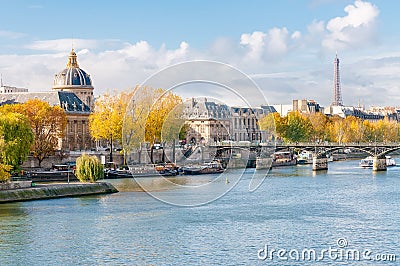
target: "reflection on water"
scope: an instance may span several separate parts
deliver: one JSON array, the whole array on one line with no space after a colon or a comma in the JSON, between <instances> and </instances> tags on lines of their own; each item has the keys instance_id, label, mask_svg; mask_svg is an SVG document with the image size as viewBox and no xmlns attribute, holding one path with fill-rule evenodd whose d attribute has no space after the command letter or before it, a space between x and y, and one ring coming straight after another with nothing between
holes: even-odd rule
<instances>
[{"instance_id":1,"label":"reflection on water","mask_svg":"<svg viewBox=\"0 0 400 266\"><path fill-rule=\"evenodd\" d=\"M171 188L166 180L155 178L144 179L154 186L156 194L175 201L194 200L224 190L228 187L233 189L222 197L208 204L191 208L178 207L163 203L140 191L140 186L132 179L110 180L122 192L117 194L8 204L0 205L0 265L221 265L310 265L310 261L259 261L256 252L267 244L272 248L302 249L307 248L323 249L335 246L338 238L345 238L351 248L368 249L375 253L393 253L400 256L398 241L400 234L400 167L389 168L387 172L374 173L369 169L358 169L358 161L332 162L328 171L313 174L310 165L272 169L263 184L254 192L249 192L249 185L254 170L248 169L235 187L235 181L240 179L232 172L228 173L233 182L226 184L224 177L217 175L186 176L167 179L183 186ZM338 262L328 260L314 265L337 265ZM373 262L361 262L356 265L377 265ZM348 265L353 263L342 261L340 265Z\"/></svg>"},{"instance_id":2,"label":"reflection on water","mask_svg":"<svg viewBox=\"0 0 400 266\"><path fill-rule=\"evenodd\" d=\"M12 204L0 204L0 220L5 220L11 217L25 216L27 215L26 211L22 208L21 207L21 203L14 203Z\"/></svg>"}]
</instances>

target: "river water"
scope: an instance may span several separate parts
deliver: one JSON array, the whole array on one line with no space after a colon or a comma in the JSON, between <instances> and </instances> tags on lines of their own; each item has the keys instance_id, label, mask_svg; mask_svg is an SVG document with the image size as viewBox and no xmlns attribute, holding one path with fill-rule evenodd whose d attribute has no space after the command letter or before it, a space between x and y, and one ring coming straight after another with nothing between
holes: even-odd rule
<instances>
[{"instance_id":1,"label":"river water","mask_svg":"<svg viewBox=\"0 0 400 266\"><path fill-rule=\"evenodd\" d=\"M229 183L212 175L186 177L182 183L186 185L211 184L205 189L191 189L186 186L172 188L158 184L155 189L159 200L144 192L138 192L132 180L110 180L122 191L116 194L97 196L36 201L0 205L0 265L375 265L386 264L378 260L393 260L393 254L397 262L385 262L390 265L398 265L400 258L400 167L389 168L387 172L373 173L371 169L361 169L357 167L358 161L330 162L328 171L314 174L309 165L273 169L259 188L253 192L249 192L249 183L254 170L248 168L236 186L233 172ZM195 207L181 207L169 204L164 201L178 202L190 197L197 200L230 185L233 189L210 203ZM309 256L303 250L315 250L315 257ZM343 256L349 250L357 251L361 258L355 253ZM283 250L280 256L272 249ZM323 249L332 250L324 253Z\"/></svg>"}]
</instances>

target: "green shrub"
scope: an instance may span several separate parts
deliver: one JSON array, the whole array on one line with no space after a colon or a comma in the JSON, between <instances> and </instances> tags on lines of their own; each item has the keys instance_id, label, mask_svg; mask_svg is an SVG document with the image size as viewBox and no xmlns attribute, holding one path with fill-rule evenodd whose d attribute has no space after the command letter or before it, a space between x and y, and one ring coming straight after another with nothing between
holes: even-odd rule
<instances>
[{"instance_id":1,"label":"green shrub","mask_svg":"<svg viewBox=\"0 0 400 266\"><path fill-rule=\"evenodd\" d=\"M76 159L76 169L75 174L78 179L82 182L88 182L86 181L95 182L104 177L103 165L100 163L99 159L95 156L90 156L86 154L83 154L83 155Z\"/></svg>"}]
</instances>

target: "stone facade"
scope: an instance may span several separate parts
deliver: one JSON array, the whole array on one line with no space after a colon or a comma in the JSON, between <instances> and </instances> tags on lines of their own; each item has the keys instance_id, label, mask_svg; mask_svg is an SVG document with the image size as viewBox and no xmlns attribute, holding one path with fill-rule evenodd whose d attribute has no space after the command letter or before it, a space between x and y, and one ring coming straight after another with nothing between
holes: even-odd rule
<instances>
[{"instance_id":1,"label":"stone facade","mask_svg":"<svg viewBox=\"0 0 400 266\"><path fill-rule=\"evenodd\" d=\"M202 143L217 144L226 141L240 141L261 142L268 138L267 133L260 130L258 120L263 116L271 112L276 112L272 106L262 106L257 108L239 107L230 107L226 105L208 101L206 98L202 99L196 99L192 98L189 102L185 104L184 114L184 118L190 129L187 135L187 143Z\"/></svg>"},{"instance_id":2,"label":"stone facade","mask_svg":"<svg viewBox=\"0 0 400 266\"><path fill-rule=\"evenodd\" d=\"M260 118L267 114L271 112L276 112L272 106L262 106L259 108L237 107L232 107L231 109L232 133L232 140L237 141L244 141L257 142L257 143L261 142L267 138L267 133L260 130L258 122Z\"/></svg>"},{"instance_id":3,"label":"stone facade","mask_svg":"<svg viewBox=\"0 0 400 266\"><path fill-rule=\"evenodd\" d=\"M215 144L215 143L231 139L230 116L230 108L226 105L213 102L209 102L206 98L202 99L198 99L192 98L190 102L185 105L184 112L184 117L189 128L186 139L187 143L198 144L198 143L207 144Z\"/></svg>"}]
</instances>

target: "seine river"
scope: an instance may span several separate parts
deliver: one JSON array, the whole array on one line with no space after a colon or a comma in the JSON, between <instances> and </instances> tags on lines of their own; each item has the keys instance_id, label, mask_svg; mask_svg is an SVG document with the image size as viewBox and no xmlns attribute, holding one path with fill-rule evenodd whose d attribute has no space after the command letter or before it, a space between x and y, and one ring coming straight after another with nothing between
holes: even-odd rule
<instances>
[{"instance_id":1,"label":"seine river","mask_svg":"<svg viewBox=\"0 0 400 266\"><path fill-rule=\"evenodd\" d=\"M311 265L398 265L400 260L400 167L389 168L387 172L373 173L371 169L359 169L357 161L330 162L328 171L314 174L309 165L273 169L259 188L253 192L249 192L249 182L254 170L248 169L235 187L233 180L228 184L212 175L182 177L184 185L211 184L205 189L192 190L185 186L171 188L155 185L157 195L161 200L155 198L144 192L137 192L132 180L111 180L122 192L111 195L36 201L0 205L0 265ZM219 191L231 185L232 190L210 203L195 207L178 207L162 201L183 202L189 197L198 199Z\"/></svg>"}]
</instances>

